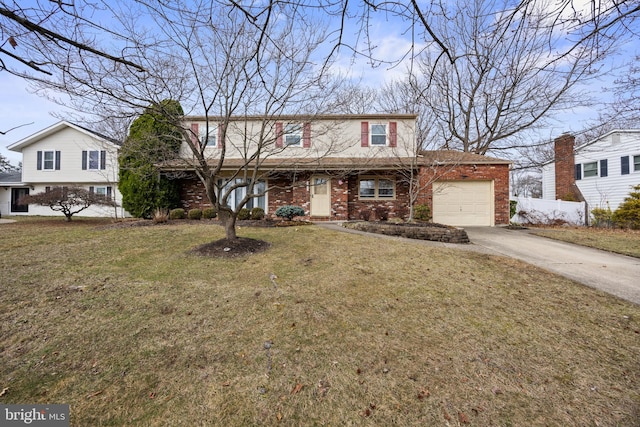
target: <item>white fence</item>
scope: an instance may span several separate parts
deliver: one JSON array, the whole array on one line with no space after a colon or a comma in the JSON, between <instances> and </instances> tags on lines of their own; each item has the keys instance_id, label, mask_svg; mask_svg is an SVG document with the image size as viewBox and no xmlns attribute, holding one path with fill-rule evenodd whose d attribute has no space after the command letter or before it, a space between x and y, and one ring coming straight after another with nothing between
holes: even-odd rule
<instances>
[{"instance_id":1,"label":"white fence","mask_svg":"<svg viewBox=\"0 0 640 427\"><path fill-rule=\"evenodd\" d=\"M511 218L511 222L522 224L551 224L566 223L576 225L588 225L588 219L585 202L571 202L559 200L549 200L519 197L512 197L511 200L517 201L516 214Z\"/></svg>"}]
</instances>

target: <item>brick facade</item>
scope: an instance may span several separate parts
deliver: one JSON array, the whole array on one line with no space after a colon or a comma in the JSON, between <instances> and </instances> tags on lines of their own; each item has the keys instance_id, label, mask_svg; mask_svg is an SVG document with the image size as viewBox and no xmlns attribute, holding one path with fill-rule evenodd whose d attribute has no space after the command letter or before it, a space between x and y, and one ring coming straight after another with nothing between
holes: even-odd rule
<instances>
[{"instance_id":1,"label":"brick facade","mask_svg":"<svg viewBox=\"0 0 640 427\"><path fill-rule=\"evenodd\" d=\"M307 215L304 219L321 220L357 220L367 217L371 220L377 220L381 208L387 214L389 219L396 218L408 219L410 207L409 186L400 174L389 170L389 174L379 173L380 177L395 178L396 185L395 190L396 197L391 200L359 200L359 175L331 178L331 215L327 217L309 217L311 196L309 186L312 173L297 174L293 183L291 177L285 175L269 178L266 217L274 217L274 213L280 206L291 205L303 207ZM433 210L432 184L433 180L485 180L494 182L495 225L509 224L509 164L484 164L474 165L462 164L454 166L443 166L435 168L421 167L421 185L423 189L417 203L427 203ZM210 207L211 205L204 191L204 186L195 176L181 179L181 190L182 206L185 210Z\"/></svg>"},{"instance_id":2,"label":"brick facade","mask_svg":"<svg viewBox=\"0 0 640 427\"><path fill-rule=\"evenodd\" d=\"M504 225L509 224L510 219L509 202L509 164L462 164L437 167L422 167L420 171L420 188L424 189L421 193L417 201L418 204L427 204L433 213L433 192L432 185L434 181L461 181L470 180L493 181L494 185L494 217L495 225Z\"/></svg>"}]
</instances>

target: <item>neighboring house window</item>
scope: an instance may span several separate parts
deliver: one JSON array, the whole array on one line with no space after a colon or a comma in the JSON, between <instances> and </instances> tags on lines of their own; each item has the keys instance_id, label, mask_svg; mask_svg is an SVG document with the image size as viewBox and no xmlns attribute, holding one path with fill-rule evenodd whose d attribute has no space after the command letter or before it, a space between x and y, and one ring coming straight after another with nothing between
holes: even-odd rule
<instances>
[{"instance_id":1,"label":"neighboring house window","mask_svg":"<svg viewBox=\"0 0 640 427\"><path fill-rule=\"evenodd\" d=\"M37 151L37 170L60 170L61 156L61 151L46 150L48 151Z\"/></svg>"},{"instance_id":2,"label":"neighboring house window","mask_svg":"<svg viewBox=\"0 0 640 427\"><path fill-rule=\"evenodd\" d=\"M633 157L634 161L634 171L640 171L640 155L637 155Z\"/></svg>"},{"instance_id":3,"label":"neighboring house window","mask_svg":"<svg viewBox=\"0 0 640 427\"><path fill-rule=\"evenodd\" d=\"M369 122L361 122L361 147L376 146L382 146L397 147L397 122L379 123L369 124Z\"/></svg>"},{"instance_id":4,"label":"neighboring house window","mask_svg":"<svg viewBox=\"0 0 640 427\"><path fill-rule=\"evenodd\" d=\"M112 197L112 187L110 186L90 186L89 189L90 192L110 198Z\"/></svg>"},{"instance_id":5,"label":"neighboring house window","mask_svg":"<svg viewBox=\"0 0 640 427\"><path fill-rule=\"evenodd\" d=\"M608 175L608 160L606 159L602 159L604 160L600 160L600 176L603 177L607 177Z\"/></svg>"},{"instance_id":6,"label":"neighboring house window","mask_svg":"<svg viewBox=\"0 0 640 427\"><path fill-rule=\"evenodd\" d=\"M106 170L106 150L82 150L82 170Z\"/></svg>"},{"instance_id":7,"label":"neighboring house window","mask_svg":"<svg viewBox=\"0 0 640 427\"><path fill-rule=\"evenodd\" d=\"M583 174L584 178L598 176L598 166L597 162L592 162L588 163L583 164Z\"/></svg>"},{"instance_id":8,"label":"neighboring house window","mask_svg":"<svg viewBox=\"0 0 640 427\"><path fill-rule=\"evenodd\" d=\"M362 178L359 182L359 195L361 199L391 199L395 197L395 184L394 180L383 178Z\"/></svg>"},{"instance_id":9,"label":"neighboring house window","mask_svg":"<svg viewBox=\"0 0 640 427\"><path fill-rule=\"evenodd\" d=\"M235 189L234 189L228 199L228 205L235 210L238 208L240 203L247 193L248 187L240 187ZM266 213L266 195L263 195L251 198L244 206L246 208L250 210L256 207L261 207ZM230 181L226 179L218 179L218 186L223 189L221 196L225 196L228 192L234 183L240 184L246 181L238 178L234 181ZM266 182L262 181L257 181L253 189L253 194L263 194L266 190Z\"/></svg>"},{"instance_id":10,"label":"neighboring house window","mask_svg":"<svg viewBox=\"0 0 640 427\"><path fill-rule=\"evenodd\" d=\"M623 175L628 174L630 173L629 162L629 156L625 156L621 157L621 174Z\"/></svg>"}]
</instances>

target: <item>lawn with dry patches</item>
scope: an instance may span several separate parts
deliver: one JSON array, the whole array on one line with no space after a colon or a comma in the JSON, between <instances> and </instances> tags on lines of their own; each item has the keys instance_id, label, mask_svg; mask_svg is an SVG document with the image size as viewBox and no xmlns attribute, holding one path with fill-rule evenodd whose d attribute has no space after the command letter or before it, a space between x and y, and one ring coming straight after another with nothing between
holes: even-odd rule
<instances>
[{"instance_id":1,"label":"lawn with dry patches","mask_svg":"<svg viewBox=\"0 0 640 427\"><path fill-rule=\"evenodd\" d=\"M545 237L594 248L630 256L640 258L640 230L604 228L586 227L557 227L545 229L535 229L534 234Z\"/></svg>"},{"instance_id":2,"label":"lawn with dry patches","mask_svg":"<svg viewBox=\"0 0 640 427\"><path fill-rule=\"evenodd\" d=\"M640 416L640 307L514 260L477 253L430 247L415 241L388 240L328 230L313 226L263 229L239 227L238 235L270 242L268 251L238 258L208 258L189 254L190 249L223 237L223 228L202 222L177 225L118 228L99 227L96 221L58 222L32 221L0 226L0 281L0 390L7 388L0 403L70 403L72 426L171 425L322 425L635 426Z\"/></svg>"}]
</instances>

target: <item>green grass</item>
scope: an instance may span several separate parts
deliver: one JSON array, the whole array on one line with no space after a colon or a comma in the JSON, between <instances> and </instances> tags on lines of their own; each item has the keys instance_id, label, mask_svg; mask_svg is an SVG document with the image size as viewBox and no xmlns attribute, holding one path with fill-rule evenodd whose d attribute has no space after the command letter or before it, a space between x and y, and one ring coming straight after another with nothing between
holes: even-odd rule
<instances>
[{"instance_id":1,"label":"green grass","mask_svg":"<svg viewBox=\"0 0 640 427\"><path fill-rule=\"evenodd\" d=\"M603 250L607 251L640 258L640 230L633 230L575 227L565 228L542 229L535 232L536 235Z\"/></svg>"},{"instance_id":2,"label":"green grass","mask_svg":"<svg viewBox=\"0 0 640 427\"><path fill-rule=\"evenodd\" d=\"M330 231L315 226L265 229L240 227L238 235L265 240L273 245L267 252L237 259L213 259L187 255L193 247L223 237L222 228L202 222L148 227L108 228L99 221L32 220L0 225L0 390L7 388L0 403L69 403L73 426L258 425L458 425L466 421L475 426L527 425L532 426L636 425L640 415L640 307L514 260L469 252L429 247L418 242L383 239ZM268 277L277 274L276 288Z\"/></svg>"}]
</instances>

